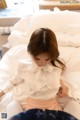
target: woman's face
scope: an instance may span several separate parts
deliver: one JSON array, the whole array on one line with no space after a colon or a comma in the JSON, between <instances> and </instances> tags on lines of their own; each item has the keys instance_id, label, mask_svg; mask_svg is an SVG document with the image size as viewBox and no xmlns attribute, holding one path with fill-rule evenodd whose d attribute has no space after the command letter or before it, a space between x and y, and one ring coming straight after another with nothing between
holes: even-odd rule
<instances>
[{"instance_id":1,"label":"woman's face","mask_svg":"<svg viewBox=\"0 0 80 120\"><path fill-rule=\"evenodd\" d=\"M44 66L48 64L51 60L51 58L49 54L47 53L42 53L36 56L32 56L33 61L39 66Z\"/></svg>"}]
</instances>

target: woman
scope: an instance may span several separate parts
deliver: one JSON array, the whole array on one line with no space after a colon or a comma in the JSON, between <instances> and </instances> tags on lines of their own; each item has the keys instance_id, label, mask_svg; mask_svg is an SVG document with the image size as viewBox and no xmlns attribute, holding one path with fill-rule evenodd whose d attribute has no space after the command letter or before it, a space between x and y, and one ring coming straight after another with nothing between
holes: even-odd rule
<instances>
[{"instance_id":1,"label":"woman","mask_svg":"<svg viewBox=\"0 0 80 120\"><path fill-rule=\"evenodd\" d=\"M42 28L38 29L33 32L28 45L27 48L28 53L30 58L25 61L22 61L19 66L16 74L12 80L7 82L3 89L0 93L0 96L2 96L6 93L13 89L13 97L18 101L21 106L22 109L25 110L35 108L45 109L56 110L62 110L62 109L57 99L57 95L60 97L68 95L68 88L61 79L61 75L63 70L65 67L64 63L62 61L59 57L59 53L57 41L54 32L47 28ZM57 91L61 90L60 91L60 92Z\"/></svg>"}]
</instances>

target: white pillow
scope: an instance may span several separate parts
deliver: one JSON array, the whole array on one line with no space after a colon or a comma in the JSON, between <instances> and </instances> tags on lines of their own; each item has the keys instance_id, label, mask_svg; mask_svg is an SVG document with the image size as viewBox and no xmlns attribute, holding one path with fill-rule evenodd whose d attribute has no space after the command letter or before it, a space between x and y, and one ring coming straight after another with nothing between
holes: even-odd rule
<instances>
[{"instance_id":1,"label":"white pillow","mask_svg":"<svg viewBox=\"0 0 80 120\"><path fill-rule=\"evenodd\" d=\"M28 39L26 37L26 33L25 33L18 31L13 31L8 38L8 42L10 46L10 48L20 44L27 44L28 43Z\"/></svg>"},{"instance_id":2,"label":"white pillow","mask_svg":"<svg viewBox=\"0 0 80 120\"><path fill-rule=\"evenodd\" d=\"M76 98L80 98L80 47L77 48L73 47L59 47L60 52L60 56L64 59L66 64L66 68L63 73L62 76L62 78L61 79L65 81L69 87L69 95L72 97Z\"/></svg>"},{"instance_id":3,"label":"white pillow","mask_svg":"<svg viewBox=\"0 0 80 120\"><path fill-rule=\"evenodd\" d=\"M59 46L72 47L80 47L80 34L79 33L75 34L71 34L59 32L54 33L56 34L57 40Z\"/></svg>"},{"instance_id":4,"label":"white pillow","mask_svg":"<svg viewBox=\"0 0 80 120\"><path fill-rule=\"evenodd\" d=\"M59 49L59 53L60 53L60 58L64 59L65 62L65 64L68 64L72 57L73 55L75 50L75 48L74 47L63 47L63 46L60 46L58 48ZM68 71L70 70L70 67ZM71 66L71 65L70 65ZM68 66L69 67L69 66Z\"/></svg>"},{"instance_id":5,"label":"white pillow","mask_svg":"<svg viewBox=\"0 0 80 120\"><path fill-rule=\"evenodd\" d=\"M74 24L68 25L65 31L65 33L74 35L75 34L80 34L80 24L78 23L79 24L76 23Z\"/></svg>"},{"instance_id":6,"label":"white pillow","mask_svg":"<svg viewBox=\"0 0 80 120\"><path fill-rule=\"evenodd\" d=\"M35 15L33 16L31 21L30 24L28 32L27 30L29 37L35 29L43 27L47 27L51 29L55 32L64 32L67 26L71 24L78 23L76 24L80 23L80 13L76 12L68 11L61 11L57 12L52 12ZM75 19L76 16L76 21Z\"/></svg>"},{"instance_id":7,"label":"white pillow","mask_svg":"<svg viewBox=\"0 0 80 120\"><path fill-rule=\"evenodd\" d=\"M63 32L55 32L57 40L59 46L70 47L80 47L80 34L78 33L71 34L69 33L70 34ZM22 44L25 43L23 44L28 44L30 38L29 38L31 34L29 33L24 33L17 31L13 31L9 37L8 38L8 42L10 46L10 48L16 45Z\"/></svg>"},{"instance_id":8,"label":"white pillow","mask_svg":"<svg viewBox=\"0 0 80 120\"><path fill-rule=\"evenodd\" d=\"M77 37L77 41L79 42L79 35L77 36L77 35L73 37L71 36L73 32L73 30L72 32L73 28L70 26L76 24L77 22L77 25L80 24L80 14L79 12L69 11L65 10L67 11L56 11L50 12L52 11L44 12L42 14L42 12L38 14L35 14L26 18L25 18L16 24L14 27L17 25L18 25L18 26L18 27L16 27L19 31L23 31L25 33L21 34L23 33L18 33L18 35L15 31L15 33L13 32L8 39L9 43L10 41L11 47L18 44L23 43L24 43L28 42L30 38L32 33L33 33L33 31L39 28L44 27L50 28L52 30L57 34L58 32L58 41L60 46L74 46L72 45L76 44L75 46L79 45L77 46L79 46L80 44L79 44L76 42L75 41L76 37ZM77 32L77 28L76 26L76 30ZM27 18L27 23L26 21ZM74 39L73 41L71 40ZM20 26L19 28L19 26L19 24ZM75 28L73 29L75 30ZM69 32L71 31L71 33ZM71 27L71 30L70 29ZM78 30L79 32L79 29ZM24 34L26 35L23 35Z\"/></svg>"},{"instance_id":9,"label":"white pillow","mask_svg":"<svg viewBox=\"0 0 80 120\"><path fill-rule=\"evenodd\" d=\"M71 54L70 59L67 63L67 70L70 71L80 71L80 47L75 48L73 49L73 53ZM68 52L70 52L69 50Z\"/></svg>"},{"instance_id":10,"label":"white pillow","mask_svg":"<svg viewBox=\"0 0 80 120\"><path fill-rule=\"evenodd\" d=\"M69 72L71 71L65 71L62 77L62 79L66 82L69 87L69 95L74 98L79 98L80 100L80 71L75 71Z\"/></svg>"},{"instance_id":11,"label":"white pillow","mask_svg":"<svg viewBox=\"0 0 80 120\"><path fill-rule=\"evenodd\" d=\"M60 57L64 59L65 62L67 67L66 70L69 72L80 71L80 47L75 48L77 47L59 47L60 55Z\"/></svg>"},{"instance_id":12,"label":"white pillow","mask_svg":"<svg viewBox=\"0 0 80 120\"><path fill-rule=\"evenodd\" d=\"M32 14L28 14L30 15L27 15L22 18L13 26L13 30L15 31L16 29L16 31L25 32L28 30L30 19L31 21Z\"/></svg>"},{"instance_id":13,"label":"white pillow","mask_svg":"<svg viewBox=\"0 0 80 120\"><path fill-rule=\"evenodd\" d=\"M0 62L0 88L2 88L2 86L6 83L6 79L7 80L13 79L12 78L15 74L19 63L21 60L25 60L28 56L27 51L27 45L25 44L20 44L22 45L18 45L14 47L13 47L7 52L6 53L3 57Z\"/></svg>"}]
</instances>

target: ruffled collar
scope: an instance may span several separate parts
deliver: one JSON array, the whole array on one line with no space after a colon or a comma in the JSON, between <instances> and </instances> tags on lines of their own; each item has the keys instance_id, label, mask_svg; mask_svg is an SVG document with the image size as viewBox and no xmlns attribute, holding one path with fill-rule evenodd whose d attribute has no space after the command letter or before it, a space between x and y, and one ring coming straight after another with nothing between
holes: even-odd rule
<instances>
[{"instance_id":1,"label":"ruffled collar","mask_svg":"<svg viewBox=\"0 0 80 120\"><path fill-rule=\"evenodd\" d=\"M51 63L48 64L44 66L39 66L33 61L29 61L29 67L30 71L36 72L39 71L49 72L53 72L53 71L56 67L52 65L51 64Z\"/></svg>"}]
</instances>

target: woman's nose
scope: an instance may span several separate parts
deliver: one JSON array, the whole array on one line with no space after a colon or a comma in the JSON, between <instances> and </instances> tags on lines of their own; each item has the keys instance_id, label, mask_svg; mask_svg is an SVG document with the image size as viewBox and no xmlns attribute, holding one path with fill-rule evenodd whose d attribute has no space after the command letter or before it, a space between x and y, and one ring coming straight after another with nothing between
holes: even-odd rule
<instances>
[{"instance_id":1,"label":"woman's nose","mask_svg":"<svg viewBox=\"0 0 80 120\"><path fill-rule=\"evenodd\" d=\"M46 61L45 60L41 60L40 62L40 66L45 66L46 65Z\"/></svg>"}]
</instances>

